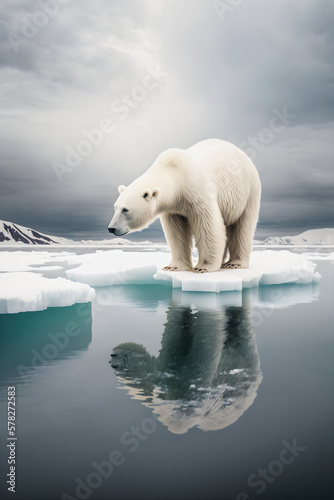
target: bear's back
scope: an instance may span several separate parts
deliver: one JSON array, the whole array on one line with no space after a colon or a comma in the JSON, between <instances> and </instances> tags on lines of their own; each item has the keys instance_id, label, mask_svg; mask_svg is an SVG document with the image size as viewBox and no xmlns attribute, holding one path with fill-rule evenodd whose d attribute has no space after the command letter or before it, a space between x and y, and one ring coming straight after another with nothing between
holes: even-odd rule
<instances>
[{"instance_id":1,"label":"bear's back","mask_svg":"<svg viewBox=\"0 0 334 500\"><path fill-rule=\"evenodd\" d=\"M209 139L200 142L185 150L189 163L204 171L213 180L217 180L227 176L234 184L233 180L238 183L247 181L251 182L258 178L258 173L252 161L241 149L229 142L217 139Z\"/></svg>"},{"instance_id":2,"label":"bear's back","mask_svg":"<svg viewBox=\"0 0 334 500\"><path fill-rule=\"evenodd\" d=\"M254 169L256 170L254 165L250 158L239 148L231 143L230 142L218 139L208 139L199 142L187 149L185 151L192 156L203 165L213 165L228 168L230 164L232 167L236 161L241 166L245 165L245 167L251 170Z\"/></svg>"},{"instance_id":3,"label":"bear's back","mask_svg":"<svg viewBox=\"0 0 334 500\"><path fill-rule=\"evenodd\" d=\"M210 139L199 142L185 151L188 157L189 165L193 163L201 173L202 181L202 190L207 182L214 186L217 199L220 209L224 216L226 223L232 224L238 219L245 209L248 200L251 194L258 196L261 190L260 180L256 169L252 161L241 149L229 142L217 139Z\"/></svg>"}]
</instances>

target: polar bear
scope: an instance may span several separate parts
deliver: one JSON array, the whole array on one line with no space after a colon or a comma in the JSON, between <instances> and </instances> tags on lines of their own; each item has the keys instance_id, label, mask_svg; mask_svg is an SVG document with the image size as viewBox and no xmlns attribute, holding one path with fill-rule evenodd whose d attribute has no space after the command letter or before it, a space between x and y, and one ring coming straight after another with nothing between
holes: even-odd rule
<instances>
[{"instance_id":1,"label":"polar bear","mask_svg":"<svg viewBox=\"0 0 334 500\"><path fill-rule=\"evenodd\" d=\"M143 229L159 217L172 255L171 262L162 270L175 271L192 271L198 273L213 272L222 269L248 268L252 244L260 207L261 185L258 173L252 161L242 150L230 143L219 139L209 139L200 142L187 149L172 148L161 153L150 168L127 187L121 185L118 189L120 194L114 206L115 213L108 227L109 232L119 236ZM192 261L193 238L198 251L198 262L194 268ZM230 258L225 263L228 252Z\"/></svg>"}]
</instances>

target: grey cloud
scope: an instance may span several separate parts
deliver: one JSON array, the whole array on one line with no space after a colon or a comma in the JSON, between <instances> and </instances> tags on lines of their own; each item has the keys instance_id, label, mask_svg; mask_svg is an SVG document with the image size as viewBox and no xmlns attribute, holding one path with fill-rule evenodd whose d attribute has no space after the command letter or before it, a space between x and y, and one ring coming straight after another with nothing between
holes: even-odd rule
<instances>
[{"instance_id":1,"label":"grey cloud","mask_svg":"<svg viewBox=\"0 0 334 500\"><path fill-rule=\"evenodd\" d=\"M254 161L260 172L263 185L263 202L258 234L287 234L291 231L331 225L334 176L333 167L333 105L334 5L324 0L307 0L303 2L283 0L243 2L221 22L210 1L175 1L149 0L124 2L101 0L93 3L83 0L62 6L57 15L15 54L8 40L8 31L20 33L23 17L30 19L40 7L38 2L10 1L0 6L3 22L0 28L1 93L0 188L1 217L48 232L104 237L105 226L109 221L118 183L128 183L143 172L162 150L172 146L187 147L206 137L220 137L238 144L247 142L270 124L274 108L281 109L285 106L295 117L282 133L276 133L269 144L261 144ZM105 136L101 144L59 183L51 166L53 161L64 162L67 146L74 148L83 139L82 130L93 130L103 118L110 118L116 126L115 131ZM140 85L148 67L157 65L169 75L122 120L110 108L112 102L130 93L135 86ZM140 233L140 238L162 234L157 222L149 231Z\"/></svg>"}]
</instances>

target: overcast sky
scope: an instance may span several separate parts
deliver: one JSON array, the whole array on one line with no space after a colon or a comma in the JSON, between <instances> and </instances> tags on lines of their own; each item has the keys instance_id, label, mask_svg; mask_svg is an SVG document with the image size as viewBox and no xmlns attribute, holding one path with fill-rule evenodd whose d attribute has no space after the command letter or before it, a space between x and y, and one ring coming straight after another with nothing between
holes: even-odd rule
<instances>
[{"instance_id":1,"label":"overcast sky","mask_svg":"<svg viewBox=\"0 0 334 500\"><path fill-rule=\"evenodd\" d=\"M108 238L107 227L111 218L119 184L127 184L146 170L161 151L170 147L186 148L203 139L213 137L231 141L250 154L259 171L264 186L257 236L296 234L310 228L334 227L334 217L334 117L334 3L327 0L230 0L213 2L209 0L70 0L7 0L0 3L1 58L0 218L60 236L92 238ZM152 228L140 234L141 240L160 236L159 224L154 224ZM90 133L99 127L103 131Z\"/></svg>"}]
</instances>

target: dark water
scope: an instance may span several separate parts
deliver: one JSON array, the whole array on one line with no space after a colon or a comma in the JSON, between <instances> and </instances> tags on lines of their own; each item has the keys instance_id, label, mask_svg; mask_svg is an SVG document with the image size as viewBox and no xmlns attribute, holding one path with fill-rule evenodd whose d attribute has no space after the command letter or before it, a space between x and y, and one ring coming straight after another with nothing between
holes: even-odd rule
<instances>
[{"instance_id":1,"label":"dark water","mask_svg":"<svg viewBox=\"0 0 334 500\"><path fill-rule=\"evenodd\" d=\"M74 499L204 499L298 499L333 498L333 358L334 350L333 263L320 261L318 268L323 277L319 286L272 286L236 293L206 294L173 292L166 286L100 288L96 303L31 313L0 316L1 336L1 497L21 500ZM8 492L6 484L7 464L7 386L16 387L16 494Z\"/></svg>"}]
</instances>

